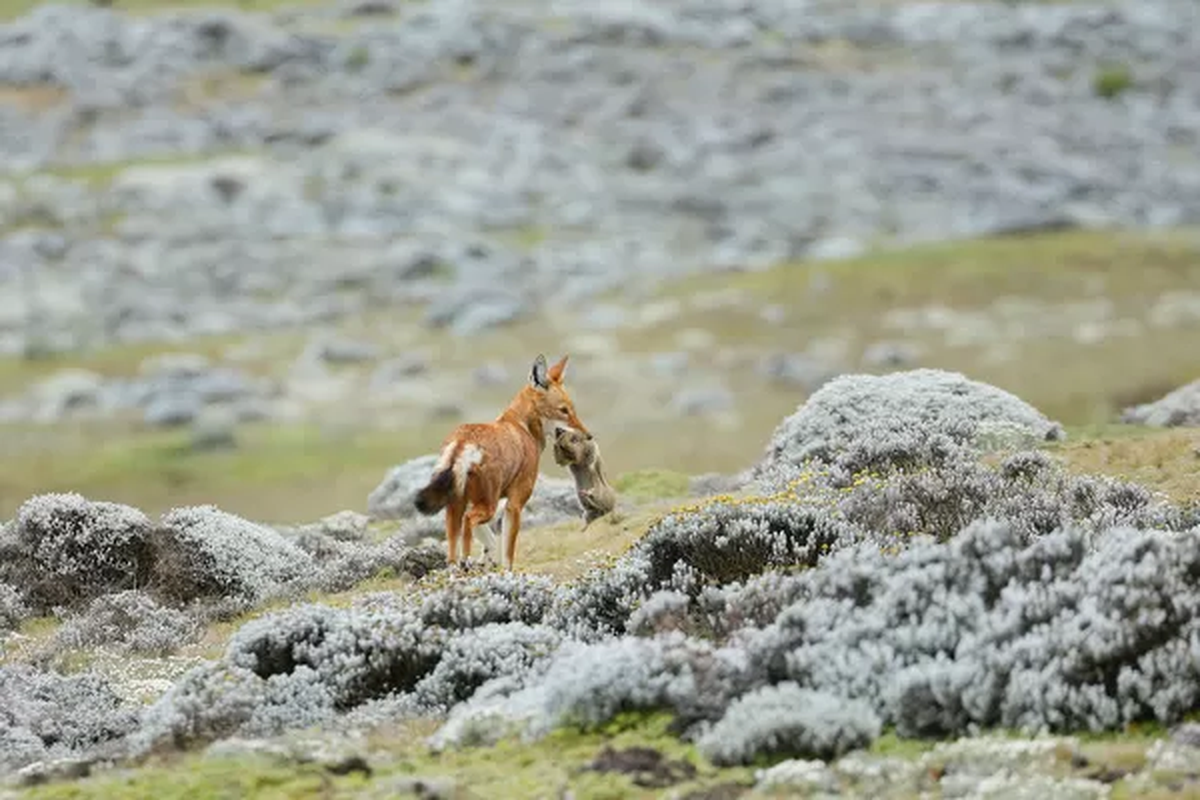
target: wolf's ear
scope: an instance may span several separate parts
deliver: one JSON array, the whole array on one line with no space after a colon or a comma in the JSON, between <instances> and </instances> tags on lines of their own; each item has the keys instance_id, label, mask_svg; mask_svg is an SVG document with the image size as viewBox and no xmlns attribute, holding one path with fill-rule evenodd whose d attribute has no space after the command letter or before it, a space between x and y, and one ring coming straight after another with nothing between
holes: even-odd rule
<instances>
[{"instance_id":1,"label":"wolf's ear","mask_svg":"<svg viewBox=\"0 0 1200 800\"><path fill-rule=\"evenodd\" d=\"M548 376L551 381L558 383L562 381L563 375L569 356L564 354L561 359L549 368L548 372Z\"/></svg>"},{"instance_id":2,"label":"wolf's ear","mask_svg":"<svg viewBox=\"0 0 1200 800\"><path fill-rule=\"evenodd\" d=\"M544 390L549 388L548 368L544 354L539 354L534 361L530 376L530 382L533 387Z\"/></svg>"}]
</instances>

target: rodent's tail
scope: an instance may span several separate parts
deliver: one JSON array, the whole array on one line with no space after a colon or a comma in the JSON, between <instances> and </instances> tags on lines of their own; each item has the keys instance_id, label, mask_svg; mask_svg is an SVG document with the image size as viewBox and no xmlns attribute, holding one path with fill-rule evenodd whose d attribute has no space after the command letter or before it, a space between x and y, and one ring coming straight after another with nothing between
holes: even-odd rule
<instances>
[{"instance_id":1,"label":"rodent's tail","mask_svg":"<svg viewBox=\"0 0 1200 800\"><path fill-rule=\"evenodd\" d=\"M440 511L447 505L455 488L454 473L452 467L446 467L434 473L429 483L417 493L414 502L417 511L424 515L431 515Z\"/></svg>"}]
</instances>

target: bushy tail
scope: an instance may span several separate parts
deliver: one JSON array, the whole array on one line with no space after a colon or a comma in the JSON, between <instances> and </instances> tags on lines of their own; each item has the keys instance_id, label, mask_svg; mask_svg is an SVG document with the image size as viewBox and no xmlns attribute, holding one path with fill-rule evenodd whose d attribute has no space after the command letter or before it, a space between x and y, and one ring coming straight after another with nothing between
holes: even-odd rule
<instances>
[{"instance_id":1,"label":"bushy tail","mask_svg":"<svg viewBox=\"0 0 1200 800\"><path fill-rule=\"evenodd\" d=\"M438 471L433 475L429 483L416 494L414 504L419 513L426 515L432 515L442 510L448 503L454 490L454 476L453 469L449 467Z\"/></svg>"}]
</instances>

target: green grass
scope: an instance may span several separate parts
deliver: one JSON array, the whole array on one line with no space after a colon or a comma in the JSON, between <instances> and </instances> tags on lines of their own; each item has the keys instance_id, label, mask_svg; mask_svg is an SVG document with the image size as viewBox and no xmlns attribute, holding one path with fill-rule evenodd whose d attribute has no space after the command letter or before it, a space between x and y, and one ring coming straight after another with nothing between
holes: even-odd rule
<instances>
[{"instance_id":1,"label":"green grass","mask_svg":"<svg viewBox=\"0 0 1200 800\"><path fill-rule=\"evenodd\" d=\"M309 521L342 509L365 509L366 495L379 483L387 469L408 454L436 449L439 433L427 427L388 433L328 430L308 426L247 428L239 434L240 447L229 451L193 452L184 431L141 433L124 438L84 429L73 443L50 449L35 447L8 459L0 469L0 517L12 516L17 506L35 492L75 491L92 498L128 503L155 515L179 505L217 503L225 510L269 522Z\"/></svg>"},{"instance_id":2,"label":"green grass","mask_svg":"<svg viewBox=\"0 0 1200 800\"><path fill-rule=\"evenodd\" d=\"M631 714L594 733L562 729L531 745L509 738L492 747L430 752L420 737L431 730L429 725L408 725L374 733L369 742L376 756L370 777L358 772L338 776L319 764L295 762L261 755L213 758L192 754L153 757L139 769L117 770L77 781L48 784L23 791L22 797L49 800L100 798L163 800L170 798L287 798L394 797L406 778L452 779L461 787L453 796L475 798L526 798L557 797L568 788L578 800L600 800L604 798L658 798L664 789L637 786L628 775L597 772L586 768L604 748L655 747L669 760L685 760L697 767L697 777L670 787L682 793L721 781L751 782L749 769L715 769L665 730L670 718L660 714Z\"/></svg>"},{"instance_id":3,"label":"green grass","mask_svg":"<svg viewBox=\"0 0 1200 800\"><path fill-rule=\"evenodd\" d=\"M622 474L612 481L613 487L623 499L636 502L688 496L690 481L688 474L662 469L645 469Z\"/></svg>"}]
</instances>

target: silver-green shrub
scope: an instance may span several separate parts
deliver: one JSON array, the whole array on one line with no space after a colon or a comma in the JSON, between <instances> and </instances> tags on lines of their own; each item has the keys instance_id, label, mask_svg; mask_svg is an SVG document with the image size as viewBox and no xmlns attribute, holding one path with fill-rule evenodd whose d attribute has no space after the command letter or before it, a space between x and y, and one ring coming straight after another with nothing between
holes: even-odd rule
<instances>
[{"instance_id":1,"label":"silver-green shrub","mask_svg":"<svg viewBox=\"0 0 1200 800\"><path fill-rule=\"evenodd\" d=\"M733 701L723 717L700 736L697 743L702 754L715 764L724 766L750 764L762 758L783 757L834 759L852 750L870 745L881 734L882 724L872 707L866 703L818 691L804 689L790 681L754 690Z\"/></svg>"},{"instance_id":2,"label":"silver-green shrub","mask_svg":"<svg viewBox=\"0 0 1200 800\"><path fill-rule=\"evenodd\" d=\"M142 591L128 590L95 598L84 611L67 619L54 636L54 645L75 648L98 646L113 646L123 652L157 655L167 655L197 638L202 630L199 624L193 617L177 609L161 606Z\"/></svg>"}]
</instances>

